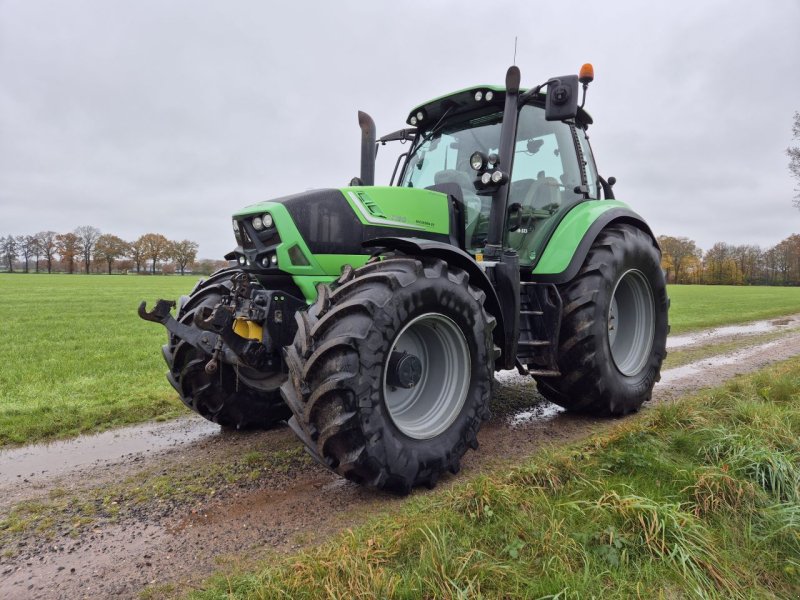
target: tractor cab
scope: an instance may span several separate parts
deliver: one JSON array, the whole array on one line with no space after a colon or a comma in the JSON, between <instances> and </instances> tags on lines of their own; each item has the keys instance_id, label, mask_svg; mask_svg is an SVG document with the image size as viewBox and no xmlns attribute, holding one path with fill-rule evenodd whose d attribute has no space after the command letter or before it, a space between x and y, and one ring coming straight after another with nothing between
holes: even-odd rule
<instances>
[{"instance_id":1,"label":"tractor cab","mask_svg":"<svg viewBox=\"0 0 800 600\"><path fill-rule=\"evenodd\" d=\"M593 119L577 104L577 80L573 89L565 88L573 98L574 106L564 119L553 120L548 111L547 95L537 90L519 90L514 119L507 125L515 130L506 133L514 142L504 154L501 149L507 97L506 88L483 86L468 88L418 106L411 111L406 123L417 129L413 145L406 155L397 186L434 189L445 184L455 184L460 191L464 210L464 250L481 259L488 242L493 211L504 210L501 246L517 250L521 267L534 265L544 245L562 216L581 201L600 198L601 188L586 132Z\"/></svg>"}]
</instances>

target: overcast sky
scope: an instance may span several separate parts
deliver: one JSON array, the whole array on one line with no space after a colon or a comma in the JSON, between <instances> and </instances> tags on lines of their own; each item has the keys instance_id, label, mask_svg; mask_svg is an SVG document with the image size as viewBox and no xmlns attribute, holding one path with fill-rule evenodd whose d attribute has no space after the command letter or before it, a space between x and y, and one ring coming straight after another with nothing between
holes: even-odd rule
<instances>
[{"instance_id":1,"label":"overcast sky","mask_svg":"<svg viewBox=\"0 0 800 600\"><path fill-rule=\"evenodd\" d=\"M800 110L800 1L542 2L443 2L322 2L99 0L74 1L0 0L0 235L70 230L84 224L131 240L148 231L199 241L201 257L219 258L234 246L229 215L243 206L296 191L344 185L358 172L360 138L356 120L357 108L371 113L381 134L400 128L413 105L459 88L482 83L502 84L518 36L517 62L527 87L553 76L577 72L583 62L593 62L596 76L586 104L596 123L589 131L602 175L617 177L616 194L644 216L657 234L688 235L706 250L716 241L771 246L792 233L800 233L800 211L792 207L793 183L787 168L793 111ZM395 158L386 152L379 156L378 183L386 183Z\"/></svg>"}]
</instances>

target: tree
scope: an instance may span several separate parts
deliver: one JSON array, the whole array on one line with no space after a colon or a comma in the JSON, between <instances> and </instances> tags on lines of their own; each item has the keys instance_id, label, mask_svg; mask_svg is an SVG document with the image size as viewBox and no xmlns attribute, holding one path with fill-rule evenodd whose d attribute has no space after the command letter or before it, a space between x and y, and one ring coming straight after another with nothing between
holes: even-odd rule
<instances>
[{"instance_id":1,"label":"tree","mask_svg":"<svg viewBox=\"0 0 800 600\"><path fill-rule=\"evenodd\" d=\"M134 241L129 243L129 255L135 265L137 274L141 272L141 266L145 259L145 255L144 236L142 236Z\"/></svg>"},{"instance_id":2,"label":"tree","mask_svg":"<svg viewBox=\"0 0 800 600\"><path fill-rule=\"evenodd\" d=\"M143 251L144 258L150 260L152 265L151 272L155 273L156 268L158 261L168 258L171 245L170 241L161 234L149 233L144 235L140 238L143 245Z\"/></svg>"},{"instance_id":3,"label":"tree","mask_svg":"<svg viewBox=\"0 0 800 600\"><path fill-rule=\"evenodd\" d=\"M756 280L756 271L758 264L761 259L762 253L761 249L757 246L751 245L741 245L730 247L731 258L736 261L737 267L742 277L744 283L751 284Z\"/></svg>"},{"instance_id":4,"label":"tree","mask_svg":"<svg viewBox=\"0 0 800 600\"><path fill-rule=\"evenodd\" d=\"M800 185L800 146L790 146L786 151L789 158L789 169L791 174L797 181ZM793 140L800 142L800 112L795 112L794 116L793 131ZM800 187L794 189L796 194L792 204L800 210Z\"/></svg>"},{"instance_id":5,"label":"tree","mask_svg":"<svg viewBox=\"0 0 800 600\"><path fill-rule=\"evenodd\" d=\"M74 233L67 233L65 234L58 234L56 237L57 252L61 258L62 265L66 265L67 271L71 275L75 270L75 260L80 256L83 251L80 238Z\"/></svg>"},{"instance_id":6,"label":"tree","mask_svg":"<svg viewBox=\"0 0 800 600\"><path fill-rule=\"evenodd\" d=\"M697 247L695 242L685 237L659 236L658 240L662 250L662 266L667 271L666 276L668 282L670 279L670 270L674 275L674 283L680 283L685 269L688 265L687 259L692 258L699 258L702 254L701 250Z\"/></svg>"},{"instance_id":7,"label":"tree","mask_svg":"<svg viewBox=\"0 0 800 600\"><path fill-rule=\"evenodd\" d=\"M39 266L40 258L42 254L42 250L40 240L37 233L37 235L30 236L30 250L31 254L34 258L35 268L35 272L39 274Z\"/></svg>"},{"instance_id":8,"label":"tree","mask_svg":"<svg viewBox=\"0 0 800 600\"><path fill-rule=\"evenodd\" d=\"M742 275L733 256L733 247L725 243L717 243L704 255L704 262L705 282L711 284L717 284L736 285L742 283Z\"/></svg>"},{"instance_id":9,"label":"tree","mask_svg":"<svg viewBox=\"0 0 800 600\"><path fill-rule=\"evenodd\" d=\"M13 235L9 235L4 238L0 238L0 247L4 260L8 266L8 271L13 273L14 261L16 260L18 251L18 245L17 240Z\"/></svg>"},{"instance_id":10,"label":"tree","mask_svg":"<svg viewBox=\"0 0 800 600\"><path fill-rule=\"evenodd\" d=\"M92 226L80 226L73 232L79 240L84 261L86 274L88 274L92 255L97 241L101 234L100 230Z\"/></svg>"},{"instance_id":11,"label":"tree","mask_svg":"<svg viewBox=\"0 0 800 600\"><path fill-rule=\"evenodd\" d=\"M52 263L53 257L57 250L57 234L53 231L44 231L36 234L36 236L41 254L47 261L47 272L51 274L52 268Z\"/></svg>"},{"instance_id":12,"label":"tree","mask_svg":"<svg viewBox=\"0 0 800 600\"><path fill-rule=\"evenodd\" d=\"M23 261L23 273L29 273L29 264L33 251L33 244L34 240L33 236L27 236L21 235L16 237L17 248L18 250L18 255L22 257Z\"/></svg>"},{"instance_id":13,"label":"tree","mask_svg":"<svg viewBox=\"0 0 800 600\"><path fill-rule=\"evenodd\" d=\"M107 262L108 274L111 274L114 261L128 254L130 250L129 244L117 236L109 234L104 234L97 239L95 247L95 258L98 260L103 260Z\"/></svg>"},{"instance_id":14,"label":"tree","mask_svg":"<svg viewBox=\"0 0 800 600\"><path fill-rule=\"evenodd\" d=\"M186 266L195 261L198 250L198 243L188 240L183 240L172 244L171 255L175 261L180 271L181 275L184 275Z\"/></svg>"}]
</instances>

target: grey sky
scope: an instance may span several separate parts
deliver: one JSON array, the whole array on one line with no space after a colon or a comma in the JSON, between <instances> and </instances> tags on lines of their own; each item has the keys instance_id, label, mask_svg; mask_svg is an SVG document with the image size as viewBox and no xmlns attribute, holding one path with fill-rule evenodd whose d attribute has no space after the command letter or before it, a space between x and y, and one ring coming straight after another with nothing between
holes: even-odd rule
<instances>
[{"instance_id":1,"label":"grey sky","mask_svg":"<svg viewBox=\"0 0 800 600\"><path fill-rule=\"evenodd\" d=\"M69 230L86 223L131 240L148 231L199 241L201 257L219 257L233 247L229 215L242 206L303 189L344 185L358 172L359 140L355 110L365 110L374 116L381 134L399 128L412 105L453 90L479 83L501 83L512 60L514 36L519 36L517 61L526 87L552 76L576 72L583 62L593 62L596 75L586 105L597 123L589 130L602 174L619 178L615 192L648 219L657 234L688 235L706 250L716 241L770 245L800 230L800 212L792 207L793 184L786 165L793 111L800 110L800 2L796 0L672 2L322 2L78 1L0 0L0 235ZM387 182L396 152L379 155L379 183Z\"/></svg>"}]
</instances>

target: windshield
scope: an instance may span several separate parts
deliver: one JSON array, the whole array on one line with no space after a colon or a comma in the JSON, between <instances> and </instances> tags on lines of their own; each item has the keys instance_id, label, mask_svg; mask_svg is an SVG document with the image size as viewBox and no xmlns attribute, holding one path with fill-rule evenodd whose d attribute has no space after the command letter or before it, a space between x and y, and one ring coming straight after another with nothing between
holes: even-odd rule
<instances>
[{"instance_id":1,"label":"windshield","mask_svg":"<svg viewBox=\"0 0 800 600\"><path fill-rule=\"evenodd\" d=\"M498 112L455 123L449 123L425 140L430 133L426 132L422 144L415 148L399 185L407 187L425 188L436 184L455 183L462 189L466 211L466 228L465 245L467 249L481 249L485 243L491 204L490 192L476 189L477 173L470 167L469 158L476 150L486 155L498 153L502 114Z\"/></svg>"}]
</instances>

